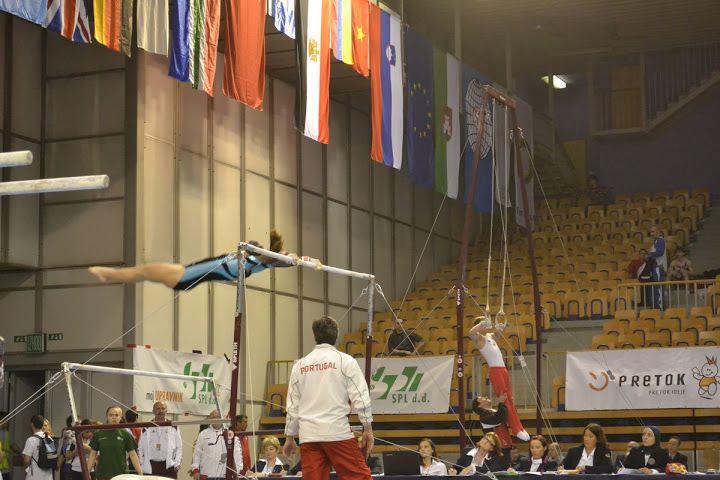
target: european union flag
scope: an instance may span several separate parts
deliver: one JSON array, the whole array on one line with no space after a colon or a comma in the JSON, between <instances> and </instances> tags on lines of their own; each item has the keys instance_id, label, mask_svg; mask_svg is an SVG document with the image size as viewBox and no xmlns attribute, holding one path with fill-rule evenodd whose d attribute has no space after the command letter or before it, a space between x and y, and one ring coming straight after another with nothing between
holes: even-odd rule
<instances>
[{"instance_id":1,"label":"european union flag","mask_svg":"<svg viewBox=\"0 0 720 480\"><path fill-rule=\"evenodd\" d=\"M430 189L434 188L434 106L433 61L433 51L431 43L426 39L410 29L405 30L405 42L407 69L407 95L408 101L407 114L407 154L410 176L416 184Z\"/></svg>"}]
</instances>

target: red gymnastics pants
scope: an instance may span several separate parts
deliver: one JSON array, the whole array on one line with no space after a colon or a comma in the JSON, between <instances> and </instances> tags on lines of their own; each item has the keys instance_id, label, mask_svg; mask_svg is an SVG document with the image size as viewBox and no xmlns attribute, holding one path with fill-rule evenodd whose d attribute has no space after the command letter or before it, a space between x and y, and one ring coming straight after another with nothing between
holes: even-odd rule
<instances>
[{"instance_id":1,"label":"red gymnastics pants","mask_svg":"<svg viewBox=\"0 0 720 480\"><path fill-rule=\"evenodd\" d=\"M507 423L510 428L515 435L524 430L516 409L514 405L512 390L507 368L503 367L490 367L489 374L491 384L496 397L506 393L507 397L504 403L508 410Z\"/></svg>"},{"instance_id":2,"label":"red gymnastics pants","mask_svg":"<svg viewBox=\"0 0 720 480\"><path fill-rule=\"evenodd\" d=\"M366 480L371 478L371 472L367 465L357 441L355 438L339 441L302 443L300 447L303 480L329 480L331 465L335 470L341 480Z\"/></svg>"}]
</instances>

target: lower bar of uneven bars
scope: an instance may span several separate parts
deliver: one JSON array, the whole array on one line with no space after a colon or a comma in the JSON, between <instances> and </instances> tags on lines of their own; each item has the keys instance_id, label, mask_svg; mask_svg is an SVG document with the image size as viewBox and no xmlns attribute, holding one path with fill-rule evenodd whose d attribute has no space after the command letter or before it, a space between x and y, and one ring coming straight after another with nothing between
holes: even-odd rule
<instances>
[{"instance_id":1,"label":"lower bar of uneven bars","mask_svg":"<svg viewBox=\"0 0 720 480\"><path fill-rule=\"evenodd\" d=\"M10 167L27 166L32 164L33 159L33 155L31 151L14 151L12 152L0 152L0 168Z\"/></svg>"},{"instance_id":2,"label":"lower bar of uneven bars","mask_svg":"<svg viewBox=\"0 0 720 480\"><path fill-rule=\"evenodd\" d=\"M293 257L261 248L255 246L245 242L241 242L238 248L255 254L262 255L282 261L289 265L295 265L318 270L341 275L368 280L375 277L371 274L363 273L320 264L319 268L314 262L301 259L294 259Z\"/></svg>"},{"instance_id":3,"label":"lower bar of uneven bars","mask_svg":"<svg viewBox=\"0 0 720 480\"><path fill-rule=\"evenodd\" d=\"M106 189L109 185L109 177L106 175L93 175L91 176L85 176L43 179L8 182L0 182L0 196L28 194L34 194L85 190Z\"/></svg>"},{"instance_id":4,"label":"lower bar of uneven bars","mask_svg":"<svg viewBox=\"0 0 720 480\"><path fill-rule=\"evenodd\" d=\"M234 433L238 436L245 436L268 435L285 435L285 429L267 429L265 430L256 430L254 431L248 430ZM363 427L361 426L351 426L351 431L363 432Z\"/></svg>"},{"instance_id":5,"label":"lower bar of uneven bars","mask_svg":"<svg viewBox=\"0 0 720 480\"><path fill-rule=\"evenodd\" d=\"M187 421L174 421L152 422L142 422L110 424L88 425L78 425L71 428L77 430L107 430L112 429L135 428L163 427L168 426L195 425L203 425L213 423L232 423L232 419L207 418Z\"/></svg>"},{"instance_id":6,"label":"lower bar of uneven bars","mask_svg":"<svg viewBox=\"0 0 720 480\"><path fill-rule=\"evenodd\" d=\"M168 373L126 369L93 365L89 365L65 362L62 365L72 371L89 371L101 373L111 373L132 376L141 376L182 380L189 381L200 381L212 383L214 379L211 377L205 377L185 375Z\"/></svg>"}]
</instances>

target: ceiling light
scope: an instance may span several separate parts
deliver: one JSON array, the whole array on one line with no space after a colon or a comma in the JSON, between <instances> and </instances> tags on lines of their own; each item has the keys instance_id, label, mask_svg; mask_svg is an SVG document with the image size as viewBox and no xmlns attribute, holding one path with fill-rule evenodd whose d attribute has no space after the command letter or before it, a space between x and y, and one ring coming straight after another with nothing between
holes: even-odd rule
<instances>
[{"instance_id":1,"label":"ceiling light","mask_svg":"<svg viewBox=\"0 0 720 480\"><path fill-rule=\"evenodd\" d=\"M559 77L555 75L553 75L553 87L556 89L562 89L566 88L566 82L562 79ZM544 76L540 78L547 84L548 82L548 76Z\"/></svg>"}]
</instances>

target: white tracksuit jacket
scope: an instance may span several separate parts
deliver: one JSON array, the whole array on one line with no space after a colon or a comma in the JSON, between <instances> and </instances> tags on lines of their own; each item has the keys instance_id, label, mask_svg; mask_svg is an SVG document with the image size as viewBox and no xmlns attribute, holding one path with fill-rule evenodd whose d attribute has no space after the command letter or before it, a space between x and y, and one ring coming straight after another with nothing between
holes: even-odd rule
<instances>
[{"instance_id":1,"label":"white tracksuit jacket","mask_svg":"<svg viewBox=\"0 0 720 480\"><path fill-rule=\"evenodd\" d=\"M206 476L210 478L225 478L227 450L223 435L224 428L219 429L209 426L199 433L195 445L194 450L193 461L191 467L192 470L199 470L200 475ZM242 453L242 449L239 437L233 436L234 450L233 455L237 472L243 472Z\"/></svg>"},{"instance_id":2,"label":"white tracksuit jacket","mask_svg":"<svg viewBox=\"0 0 720 480\"><path fill-rule=\"evenodd\" d=\"M353 438L348 419L352 405L356 412L361 423L365 426L371 425L372 417L369 391L360 367L355 359L328 344L318 344L314 350L297 362L293 367L288 388L285 435L299 436L300 443L339 441Z\"/></svg>"}]
</instances>

